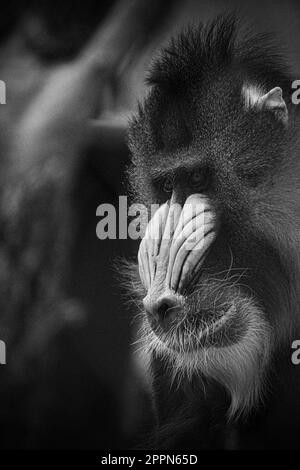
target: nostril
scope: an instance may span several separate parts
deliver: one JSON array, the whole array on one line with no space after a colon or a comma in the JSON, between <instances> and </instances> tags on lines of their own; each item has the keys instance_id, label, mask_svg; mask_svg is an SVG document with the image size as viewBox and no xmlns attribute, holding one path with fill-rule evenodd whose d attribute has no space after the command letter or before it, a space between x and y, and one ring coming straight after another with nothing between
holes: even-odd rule
<instances>
[{"instance_id":1,"label":"nostril","mask_svg":"<svg viewBox=\"0 0 300 470\"><path fill-rule=\"evenodd\" d=\"M156 310L156 312L159 317L163 317L166 316L170 308L171 310L172 306L166 302L163 302Z\"/></svg>"},{"instance_id":2,"label":"nostril","mask_svg":"<svg viewBox=\"0 0 300 470\"><path fill-rule=\"evenodd\" d=\"M161 327L165 329L170 327L176 320L181 312L181 305L179 299L174 295L167 295L169 296L164 296L158 299L150 305L148 304L146 309L148 314L151 318L152 321L159 323Z\"/></svg>"}]
</instances>

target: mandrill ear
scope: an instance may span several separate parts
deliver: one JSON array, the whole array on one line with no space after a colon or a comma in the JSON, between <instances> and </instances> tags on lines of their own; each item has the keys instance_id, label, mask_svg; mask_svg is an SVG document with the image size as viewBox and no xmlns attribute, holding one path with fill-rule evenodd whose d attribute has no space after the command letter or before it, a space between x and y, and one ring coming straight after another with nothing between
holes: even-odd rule
<instances>
[{"instance_id":1,"label":"mandrill ear","mask_svg":"<svg viewBox=\"0 0 300 470\"><path fill-rule=\"evenodd\" d=\"M280 87L276 87L264 95L260 88L250 85L244 85L242 93L244 97L246 109L251 109L255 110L259 112L264 110L268 111L273 112L276 118L280 121L287 127L288 121L288 112L287 107L282 95L282 90Z\"/></svg>"}]
</instances>

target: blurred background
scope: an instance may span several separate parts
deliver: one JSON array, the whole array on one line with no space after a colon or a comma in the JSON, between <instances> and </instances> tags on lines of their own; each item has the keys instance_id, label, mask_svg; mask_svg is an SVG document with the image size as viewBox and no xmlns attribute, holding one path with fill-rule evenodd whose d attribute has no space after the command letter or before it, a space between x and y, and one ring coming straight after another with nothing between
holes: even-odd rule
<instances>
[{"instance_id":1,"label":"blurred background","mask_svg":"<svg viewBox=\"0 0 300 470\"><path fill-rule=\"evenodd\" d=\"M7 364L0 367L0 449L18 448L25 449L132 449L151 428L153 420L145 376L131 347L135 329L133 319L137 312L127 301L114 268L114 260L120 257L134 258L138 244L129 240L98 240L96 236L96 208L103 203L118 205L118 196L126 193L125 170L130 158L126 145L126 127L128 118L146 93L145 78L148 67L160 47L174 34L188 24L205 21L217 14L235 9L258 31L275 31L286 46L286 53L296 78L300 79L300 3L296 0L253 0L249 1L201 0L120 0L84 1L12 0L0 9L0 79L6 83L6 104L0 105L0 337L7 345Z\"/></svg>"}]
</instances>

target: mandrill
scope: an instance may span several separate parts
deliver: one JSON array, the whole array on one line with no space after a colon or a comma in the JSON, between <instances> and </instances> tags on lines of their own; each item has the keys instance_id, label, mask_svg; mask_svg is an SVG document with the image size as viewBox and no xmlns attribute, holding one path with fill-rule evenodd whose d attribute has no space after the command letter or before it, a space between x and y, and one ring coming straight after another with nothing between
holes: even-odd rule
<instances>
[{"instance_id":1,"label":"mandrill","mask_svg":"<svg viewBox=\"0 0 300 470\"><path fill-rule=\"evenodd\" d=\"M148 78L149 94L130 123L128 139L133 161L128 173L133 200L148 206L159 205L147 228L138 253L138 262L126 270L143 313L140 334L144 365L150 377L156 425L150 445L157 449L296 448L300 421L300 368L292 364L292 343L300 337L300 113L290 99L293 79L270 35L242 33L235 16L229 15L183 33L166 47L153 65Z\"/></svg>"}]
</instances>

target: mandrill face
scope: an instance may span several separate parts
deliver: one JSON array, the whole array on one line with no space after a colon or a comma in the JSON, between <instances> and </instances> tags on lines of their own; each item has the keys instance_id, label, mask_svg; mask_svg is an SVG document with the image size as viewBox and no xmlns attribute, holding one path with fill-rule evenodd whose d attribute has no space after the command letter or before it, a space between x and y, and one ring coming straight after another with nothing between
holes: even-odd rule
<instances>
[{"instance_id":1,"label":"mandrill face","mask_svg":"<svg viewBox=\"0 0 300 470\"><path fill-rule=\"evenodd\" d=\"M295 130L289 122L288 110L283 96L287 94L287 80L279 73L260 83L264 65L250 73L251 55L248 51L243 59L240 47L234 64L230 32L227 39L221 25L220 42L228 41L224 50L219 48L217 26L188 42L190 38L181 38L154 68L151 79L152 89L130 126L129 141L133 162L130 172L131 187L137 201L147 205L158 204L159 208L149 223L138 253L139 290L143 313L142 341L146 352L154 359L160 356L166 365L166 373L180 380L204 376L221 383L231 396L231 414L247 410L262 396L273 351L287 341L295 321L293 301L297 296L294 278L297 267L291 267L291 246L298 237L299 213L290 189L296 186L299 163L288 154ZM212 74L219 60L218 76Z\"/></svg>"},{"instance_id":2,"label":"mandrill face","mask_svg":"<svg viewBox=\"0 0 300 470\"><path fill-rule=\"evenodd\" d=\"M217 172L210 171L210 177L204 172L205 182L200 179L201 172L199 167L182 180L178 173L171 192L166 192L166 198L149 222L138 252L138 272L143 287L142 302L144 313L142 336L145 352L164 358L174 378L181 380L202 374L220 382L230 393L232 398L230 411L232 415L251 406L262 395L266 366L273 346L274 334L272 323L276 317L280 318L280 297L276 297L276 284L281 278L281 285L285 283L280 260L273 247L256 229L250 217L246 199L236 196L231 207L226 206L226 199L220 196L222 182L218 180ZM248 220L241 216L243 203ZM198 192L194 187L194 180L198 181ZM231 182L229 174L226 185ZM211 182L207 188L207 179Z\"/></svg>"},{"instance_id":3,"label":"mandrill face","mask_svg":"<svg viewBox=\"0 0 300 470\"><path fill-rule=\"evenodd\" d=\"M230 249L229 241L234 239L225 231L225 235L230 239L224 240L221 206L207 194L192 192L181 205L178 201L182 195L182 187L173 190L170 198L160 206L148 225L138 253L139 276L144 288L145 295L142 301L145 313L143 330L146 349L167 359L175 376L192 375L201 373L216 378L230 390L233 396L231 413L235 413L240 406L239 397L242 391L244 407L250 404L261 393L261 385L264 379L264 365L267 360L271 343L271 328L261 300L251 287L251 277L247 269L234 267L234 259L239 253L235 250ZM258 248L249 240L249 245L259 257ZM233 388L240 390L236 396ZM260 283L264 277L259 275ZM262 253L264 260L266 255Z\"/></svg>"}]
</instances>

